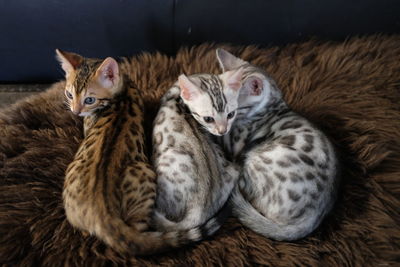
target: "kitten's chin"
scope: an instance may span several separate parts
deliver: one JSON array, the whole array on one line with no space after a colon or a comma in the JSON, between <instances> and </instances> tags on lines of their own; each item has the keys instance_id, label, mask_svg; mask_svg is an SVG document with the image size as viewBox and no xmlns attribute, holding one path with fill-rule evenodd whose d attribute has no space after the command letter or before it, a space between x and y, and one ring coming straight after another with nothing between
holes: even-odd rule
<instances>
[{"instance_id":1,"label":"kitten's chin","mask_svg":"<svg viewBox=\"0 0 400 267\"><path fill-rule=\"evenodd\" d=\"M89 112L82 112L77 116L84 117L89 116L92 114Z\"/></svg>"}]
</instances>

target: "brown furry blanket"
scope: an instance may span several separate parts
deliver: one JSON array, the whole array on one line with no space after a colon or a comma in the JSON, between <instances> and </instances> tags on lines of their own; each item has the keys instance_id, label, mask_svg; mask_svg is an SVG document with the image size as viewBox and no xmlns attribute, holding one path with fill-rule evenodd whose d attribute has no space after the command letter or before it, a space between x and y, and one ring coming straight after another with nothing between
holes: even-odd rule
<instances>
[{"instance_id":1,"label":"brown furry blanket","mask_svg":"<svg viewBox=\"0 0 400 267\"><path fill-rule=\"evenodd\" d=\"M63 107L63 83L58 83L45 92L20 102L0 112L0 263L8 265L77 266L102 266L114 263L138 265L189 266L241 266L258 265L281 266L385 266L400 263L400 36L372 36L364 38L355 38L343 43L320 43L313 41L281 48L259 49L255 47L227 47L231 52L266 69L280 86L289 105L319 126L331 137L340 152L343 165L341 186L338 200L332 213L311 236L296 242L278 242L267 239L241 226L234 218L230 218L220 231L212 238L165 254L142 258L123 259L93 237L83 235L71 227L65 219L61 196L65 168L72 159L82 137L82 122ZM174 81L180 73L219 72L215 54L216 45L203 45L198 47L183 49L173 58L158 54L144 54L132 59L135 71L132 75L145 95L148 109L146 113L148 135L151 130L151 124L158 107L158 99Z\"/></svg>"}]
</instances>

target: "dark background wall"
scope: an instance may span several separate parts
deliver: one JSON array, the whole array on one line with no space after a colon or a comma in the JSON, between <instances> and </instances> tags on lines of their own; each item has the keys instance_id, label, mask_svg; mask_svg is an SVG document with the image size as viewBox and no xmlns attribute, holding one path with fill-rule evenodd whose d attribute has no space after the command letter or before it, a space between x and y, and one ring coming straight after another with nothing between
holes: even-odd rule
<instances>
[{"instance_id":1,"label":"dark background wall","mask_svg":"<svg viewBox=\"0 0 400 267\"><path fill-rule=\"evenodd\" d=\"M400 0L359 0L355 1L335 0L178 0L137 0L133 1L123 0L64 0L0 0L0 83L11 82L49 82L62 78L62 73L54 57L54 49L58 48L79 53L91 57L124 56L134 55L143 51L160 51L172 55L183 45L193 45L208 41L215 42L226 42L234 44L282 45L287 43L303 41L313 37L325 40L342 40L351 36L377 33L392 34L400 33Z\"/></svg>"}]
</instances>

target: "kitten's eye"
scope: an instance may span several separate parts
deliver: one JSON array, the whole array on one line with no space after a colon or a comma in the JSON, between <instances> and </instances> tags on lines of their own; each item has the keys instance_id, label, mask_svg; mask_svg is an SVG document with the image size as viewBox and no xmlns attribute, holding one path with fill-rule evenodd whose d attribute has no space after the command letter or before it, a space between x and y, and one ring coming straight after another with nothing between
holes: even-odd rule
<instances>
[{"instance_id":1,"label":"kitten's eye","mask_svg":"<svg viewBox=\"0 0 400 267\"><path fill-rule=\"evenodd\" d=\"M96 100L96 98L92 97L86 97L84 101L85 104L89 105L93 104Z\"/></svg>"},{"instance_id":2,"label":"kitten's eye","mask_svg":"<svg viewBox=\"0 0 400 267\"><path fill-rule=\"evenodd\" d=\"M68 91L66 90L65 92L67 97L70 99L73 99L73 95Z\"/></svg>"},{"instance_id":3,"label":"kitten's eye","mask_svg":"<svg viewBox=\"0 0 400 267\"><path fill-rule=\"evenodd\" d=\"M234 117L235 113L235 111L231 111L233 112L228 113L227 118L230 119Z\"/></svg>"},{"instance_id":4,"label":"kitten's eye","mask_svg":"<svg viewBox=\"0 0 400 267\"><path fill-rule=\"evenodd\" d=\"M214 122L214 118L206 116L207 117L203 117L203 119L206 123L210 123Z\"/></svg>"}]
</instances>

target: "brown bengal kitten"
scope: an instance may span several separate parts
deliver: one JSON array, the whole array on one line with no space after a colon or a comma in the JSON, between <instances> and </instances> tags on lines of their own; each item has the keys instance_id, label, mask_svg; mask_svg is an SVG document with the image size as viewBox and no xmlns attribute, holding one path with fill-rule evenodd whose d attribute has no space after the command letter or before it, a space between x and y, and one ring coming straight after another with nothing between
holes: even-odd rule
<instances>
[{"instance_id":1,"label":"brown bengal kitten","mask_svg":"<svg viewBox=\"0 0 400 267\"><path fill-rule=\"evenodd\" d=\"M143 102L140 92L129 78L129 63L118 64L112 57L104 60L85 58L76 54L57 50L58 57L66 74L66 87L65 92L73 112L78 115L85 116L85 125L86 135L74 158L73 162L68 166L64 185L63 198L67 218L72 225L77 228L95 235L117 251L123 254L149 254L158 252L187 243L200 240L203 234L211 234L217 229L219 224L213 219L198 227L183 231L166 232L162 233L149 231L148 227L153 209L156 191L156 176L145 153L144 142L143 115Z\"/></svg>"}]
</instances>

